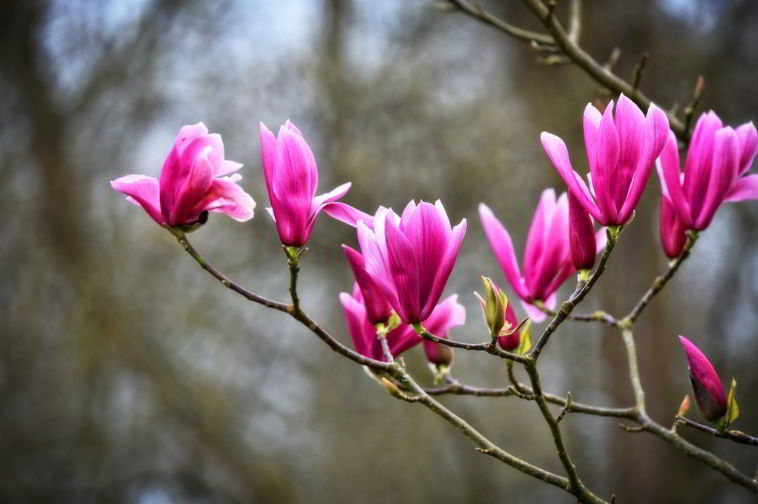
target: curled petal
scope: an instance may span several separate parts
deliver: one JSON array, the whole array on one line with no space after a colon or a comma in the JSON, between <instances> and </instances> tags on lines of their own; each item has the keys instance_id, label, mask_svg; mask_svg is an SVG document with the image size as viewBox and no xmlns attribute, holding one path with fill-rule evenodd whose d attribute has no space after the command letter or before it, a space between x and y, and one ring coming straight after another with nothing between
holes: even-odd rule
<instances>
[{"instance_id":1,"label":"curled petal","mask_svg":"<svg viewBox=\"0 0 758 504\"><path fill-rule=\"evenodd\" d=\"M410 242L394 223L388 220L386 224L387 263L397 296L398 306L393 306L402 320L408 324L418 323L422 321L419 293L419 269L416 254Z\"/></svg>"},{"instance_id":2,"label":"curled petal","mask_svg":"<svg viewBox=\"0 0 758 504\"><path fill-rule=\"evenodd\" d=\"M575 268L579 270L584 269L591 269L594 265L597 253L597 247L594 226L589 215L573 194L569 192L568 196L569 208L569 241L572 261Z\"/></svg>"},{"instance_id":3,"label":"curled petal","mask_svg":"<svg viewBox=\"0 0 758 504\"><path fill-rule=\"evenodd\" d=\"M221 177L213 180L209 193L211 201L201 209L224 214L239 222L245 222L253 217L256 204L252 197L242 189L235 178L229 177Z\"/></svg>"},{"instance_id":4,"label":"curled petal","mask_svg":"<svg viewBox=\"0 0 758 504\"><path fill-rule=\"evenodd\" d=\"M160 225L165 225L166 221L160 211L159 190L159 183L156 178L143 175L134 174L121 177L115 180L111 181L111 187L115 190L127 195L129 201L142 207L148 213L150 217Z\"/></svg>"},{"instance_id":5,"label":"curled petal","mask_svg":"<svg viewBox=\"0 0 758 504\"><path fill-rule=\"evenodd\" d=\"M618 220L618 209L620 209L628 187L628 181L625 185L617 169L620 153L620 141L618 132L612 114L613 100L608 105L599 126L595 157L596 171L592 173L592 181L595 192L597 205L607 219L607 224L621 224ZM622 191L623 195L618 199L617 191Z\"/></svg>"},{"instance_id":6,"label":"curled petal","mask_svg":"<svg viewBox=\"0 0 758 504\"><path fill-rule=\"evenodd\" d=\"M348 204L340 202L331 202L324 205L323 210L325 213L336 220L357 228L358 222L363 221L369 228L373 228L374 224L374 217L355 208Z\"/></svg>"},{"instance_id":7,"label":"curled petal","mask_svg":"<svg viewBox=\"0 0 758 504\"><path fill-rule=\"evenodd\" d=\"M669 132L669 139L662 152L658 161L661 173L669 198L679 217L688 228L692 228L694 225L690 207L682 188L681 181L679 159L676 137L673 132Z\"/></svg>"},{"instance_id":8,"label":"curled petal","mask_svg":"<svg viewBox=\"0 0 758 504\"><path fill-rule=\"evenodd\" d=\"M527 284L532 291L534 287L531 285L539 274L539 266L545 253L545 248L553 241L549 231L550 224L555 213L556 203L556 196L555 192L551 187L543 191L536 209L530 226L525 247L524 260L524 276Z\"/></svg>"},{"instance_id":9,"label":"curled petal","mask_svg":"<svg viewBox=\"0 0 758 504\"><path fill-rule=\"evenodd\" d=\"M754 174L738 178L727 193L725 201L735 202L758 199L758 175Z\"/></svg>"},{"instance_id":10,"label":"curled petal","mask_svg":"<svg viewBox=\"0 0 758 504\"><path fill-rule=\"evenodd\" d=\"M605 220L604 216L592 200L587 188L581 186L581 177L572 169L569 159L567 149L564 142L557 136L546 132L542 132L540 138L544 149L554 166L569 188L577 197L579 201L592 216L597 220L605 224Z\"/></svg>"},{"instance_id":11,"label":"curled petal","mask_svg":"<svg viewBox=\"0 0 758 504\"><path fill-rule=\"evenodd\" d=\"M739 173L743 174L749 170L758 152L758 133L752 121L738 127L736 130L737 135L739 139L741 155L740 154Z\"/></svg>"},{"instance_id":12,"label":"curled petal","mask_svg":"<svg viewBox=\"0 0 758 504\"><path fill-rule=\"evenodd\" d=\"M431 288L422 312L422 318L429 313L438 301L456 262L467 227L467 222L464 218L460 223L453 228L451 234L445 253L442 257L432 283Z\"/></svg>"}]
</instances>

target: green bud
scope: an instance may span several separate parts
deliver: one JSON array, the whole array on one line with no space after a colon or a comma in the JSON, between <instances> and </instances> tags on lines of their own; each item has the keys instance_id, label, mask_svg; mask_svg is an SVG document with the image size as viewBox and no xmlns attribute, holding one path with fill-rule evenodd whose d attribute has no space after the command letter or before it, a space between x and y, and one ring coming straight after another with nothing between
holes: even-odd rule
<instances>
[{"instance_id":1,"label":"green bud","mask_svg":"<svg viewBox=\"0 0 758 504\"><path fill-rule=\"evenodd\" d=\"M505 295L494 283L490 278L482 276L481 278L483 283L485 296L483 297L475 293L481 304L485 323L490 330L491 337L496 338L505 325L505 313L508 301Z\"/></svg>"}]
</instances>

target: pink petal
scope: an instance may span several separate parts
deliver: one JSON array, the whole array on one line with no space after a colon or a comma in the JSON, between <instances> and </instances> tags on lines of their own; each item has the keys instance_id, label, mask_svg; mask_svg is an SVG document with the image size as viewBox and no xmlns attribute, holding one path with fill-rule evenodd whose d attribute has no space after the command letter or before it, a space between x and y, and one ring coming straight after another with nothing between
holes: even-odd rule
<instances>
[{"instance_id":1,"label":"pink petal","mask_svg":"<svg viewBox=\"0 0 758 504\"><path fill-rule=\"evenodd\" d=\"M754 174L738 178L727 193L725 201L736 202L758 199L758 175Z\"/></svg>"},{"instance_id":2,"label":"pink petal","mask_svg":"<svg viewBox=\"0 0 758 504\"><path fill-rule=\"evenodd\" d=\"M532 220L527 237L524 254L524 276L529 287L533 293L533 288L532 284L538 273L538 268L544 254L545 247L551 242L551 237L548 232L551 220L555 212L556 202L556 198L555 191L551 188L543 190Z\"/></svg>"},{"instance_id":3,"label":"pink petal","mask_svg":"<svg viewBox=\"0 0 758 504\"><path fill-rule=\"evenodd\" d=\"M372 230L371 230L360 220L357 229L357 235L364 261L366 271L384 296L393 307L399 306L399 302L396 289L387 263L378 243L378 239Z\"/></svg>"},{"instance_id":4,"label":"pink petal","mask_svg":"<svg viewBox=\"0 0 758 504\"><path fill-rule=\"evenodd\" d=\"M758 133L752 121L738 127L736 131L740 144L740 149L741 153L740 158L740 169L739 173L743 174L749 170L758 152Z\"/></svg>"},{"instance_id":5,"label":"pink petal","mask_svg":"<svg viewBox=\"0 0 758 504\"><path fill-rule=\"evenodd\" d=\"M597 253L597 248L595 230L590 216L581 205L573 194L569 192L568 196L569 206L569 241L572 260L574 266L577 270L586 269L591 269L594 265Z\"/></svg>"},{"instance_id":6,"label":"pink petal","mask_svg":"<svg viewBox=\"0 0 758 504\"><path fill-rule=\"evenodd\" d=\"M164 216L168 219L175 199L192 165L192 157L188 163L182 162L184 151L198 139L205 137L208 133L206 126L201 122L192 125L186 125L181 128L167 157L164 161L159 179L161 208ZM204 145L198 144L199 148L195 152L201 151Z\"/></svg>"},{"instance_id":7,"label":"pink petal","mask_svg":"<svg viewBox=\"0 0 758 504\"><path fill-rule=\"evenodd\" d=\"M408 240L417 257L423 259L418 265L419 298L423 309L427 304L432 292L436 276L442 265L442 261L448 249L449 237L451 230L445 228L446 220L439 215L437 208L429 203L421 201L405 222L401 216L401 229ZM432 308L437 300L431 302Z\"/></svg>"},{"instance_id":8,"label":"pink petal","mask_svg":"<svg viewBox=\"0 0 758 504\"><path fill-rule=\"evenodd\" d=\"M198 214L192 211L204 197L209 190L213 180L214 168L210 161L209 157L211 146L206 146L202 151L197 153L192 159L190 171L187 175L175 199L169 218L169 224L173 226L192 223L197 220ZM193 149L193 145L200 143L203 139L197 139L185 150L185 154Z\"/></svg>"},{"instance_id":9,"label":"pink petal","mask_svg":"<svg viewBox=\"0 0 758 504\"><path fill-rule=\"evenodd\" d=\"M357 300L352 297L348 294L343 292L339 296L342 305L347 326L356 352L367 357L384 360L379 341L377 339L375 330L367 320L364 306Z\"/></svg>"},{"instance_id":10,"label":"pink petal","mask_svg":"<svg viewBox=\"0 0 758 504\"><path fill-rule=\"evenodd\" d=\"M715 369L703 352L687 339L680 335L679 339L687 357L694 397L697 405L706 420L713 422L724 416L727 411L727 400L722 383Z\"/></svg>"},{"instance_id":11,"label":"pink petal","mask_svg":"<svg viewBox=\"0 0 758 504\"><path fill-rule=\"evenodd\" d=\"M413 327L403 324L391 331L387 336L388 345L393 356L396 356L422 342L422 340Z\"/></svg>"},{"instance_id":12,"label":"pink petal","mask_svg":"<svg viewBox=\"0 0 758 504\"><path fill-rule=\"evenodd\" d=\"M601 212L589 196L589 192L586 187L582 188L580 184L581 179L577 173L572 169L565 144L560 138L555 135L546 132L542 132L540 136L541 142L545 151L556 169L570 190L576 195L580 202L595 219L604 223L605 220Z\"/></svg>"},{"instance_id":13,"label":"pink petal","mask_svg":"<svg viewBox=\"0 0 758 504\"><path fill-rule=\"evenodd\" d=\"M399 316L407 324L422 322L419 294L419 264L415 252L411 243L399 229L395 223L388 219L385 226L387 252L387 262L397 296L398 304L394 307Z\"/></svg>"},{"instance_id":14,"label":"pink petal","mask_svg":"<svg viewBox=\"0 0 758 504\"><path fill-rule=\"evenodd\" d=\"M597 205L607 220L604 224L614 225L619 224L618 217L618 211L621 207L628 185L625 185L617 168L621 149L619 135L612 115L613 101L608 104L599 126L595 158L596 166L596 171L592 173L592 181L595 192ZM619 191L623 189L623 195L619 199Z\"/></svg>"},{"instance_id":15,"label":"pink petal","mask_svg":"<svg viewBox=\"0 0 758 504\"><path fill-rule=\"evenodd\" d=\"M242 165L244 164L229 160L223 160L219 169L217 169L214 175L217 177L225 176L235 172L244 166Z\"/></svg>"},{"instance_id":16,"label":"pink petal","mask_svg":"<svg viewBox=\"0 0 758 504\"><path fill-rule=\"evenodd\" d=\"M683 190L690 206L691 215L694 221L700 214L704 204L711 176L713 164L714 138L716 133L722 126L721 120L712 112L703 115L697 124L695 133L692 138L686 163Z\"/></svg>"},{"instance_id":17,"label":"pink petal","mask_svg":"<svg viewBox=\"0 0 758 504\"><path fill-rule=\"evenodd\" d=\"M603 115L589 102L585 108L583 121L585 148L588 158L588 163L591 174L596 170L595 164L596 164L595 156L597 148L597 141L599 125Z\"/></svg>"},{"instance_id":18,"label":"pink petal","mask_svg":"<svg viewBox=\"0 0 758 504\"><path fill-rule=\"evenodd\" d=\"M600 253L603 252L607 244L607 235L606 228L601 228L596 231L595 237L596 243L596 253Z\"/></svg>"},{"instance_id":19,"label":"pink petal","mask_svg":"<svg viewBox=\"0 0 758 504\"><path fill-rule=\"evenodd\" d=\"M534 305L530 304L523 300L520 300L521 304L529 319L536 323L540 323L546 319L546 314Z\"/></svg>"},{"instance_id":20,"label":"pink petal","mask_svg":"<svg viewBox=\"0 0 758 504\"><path fill-rule=\"evenodd\" d=\"M342 247L344 253L353 272L356 282L360 289L369 321L373 324L386 322L391 314L391 308L388 302L381 292L372 278L366 271L363 256L357 251L348 246L344 245Z\"/></svg>"},{"instance_id":21,"label":"pink petal","mask_svg":"<svg viewBox=\"0 0 758 504\"><path fill-rule=\"evenodd\" d=\"M479 208L480 219L491 248L503 271L507 280L511 287L517 294L522 299L530 297L523 278L520 271L511 239L506 229L494 215L490 209L484 203L480 203Z\"/></svg>"},{"instance_id":22,"label":"pink petal","mask_svg":"<svg viewBox=\"0 0 758 504\"><path fill-rule=\"evenodd\" d=\"M621 209L625 201L634 176L643 153L645 132L645 117L637 105L621 93L616 106L615 122L619 137L620 145L619 159L616 172L618 176L614 182L614 198L617 208Z\"/></svg>"},{"instance_id":23,"label":"pink petal","mask_svg":"<svg viewBox=\"0 0 758 504\"><path fill-rule=\"evenodd\" d=\"M160 211L159 190L159 184L157 178L136 174L121 177L110 182L113 189L127 195L130 201L142 207L150 216L155 221L161 225L165 225L166 221Z\"/></svg>"},{"instance_id":24,"label":"pink petal","mask_svg":"<svg viewBox=\"0 0 758 504\"><path fill-rule=\"evenodd\" d=\"M674 207L665 197L661 197L659 216L659 231L661 243L665 254L672 259L677 258L681 253L686 242L686 237L684 225L678 217Z\"/></svg>"},{"instance_id":25,"label":"pink petal","mask_svg":"<svg viewBox=\"0 0 758 504\"><path fill-rule=\"evenodd\" d=\"M707 190L703 203L702 209L696 218L695 229L700 230L705 229L710 223L716 211L723 201L738 175L740 156L739 141L735 132L730 126L717 131L714 136L714 144L712 158L712 166L710 172L710 179L706 188Z\"/></svg>"},{"instance_id":26,"label":"pink petal","mask_svg":"<svg viewBox=\"0 0 758 504\"><path fill-rule=\"evenodd\" d=\"M221 177L213 180L209 193L215 199L205 207L200 209L224 214L239 222L245 222L253 217L256 204L252 197L242 189L242 187L231 177Z\"/></svg>"},{"instance_id":27,"label":"pink petal","mask_svg":"<svg viewBox=\"0 0 758 504\"><path fill-rule=\"evenodd\" d=\"M339 221L357 228L358 222L363 221L369 228L373 228L374 222L374 217L359 210L346 203L338 202L332 202L324 205L323 210L329 216Z\"/></svg>"},{"instance_id":28,"label":"pink petal","mask_svg":"<svg viewBox=\"0 0 758 504\"><path fill-rule=\"evenodd\" d=\"M623 205L619 212L619 221L625 223L631 218L652 172L653 165L666 144L670 130L666 114L654 104L651 104L645 119L644 133L645 137L643 154L640 158Z\"/></svg>"},{"instance_id":29,"label":"pink petal","mask_svg":"<svg viewBox=\"0 0 758 504\"><path fill-rule=\"evenodd\" d=\"M441 260L432 284L430 292L427 299L421 301L425 303L422 312L422 318L430 313L438 301L456 262L467 227L467 222L464 218L458 225L453 228L448 242L447 249Z\"/></svg>"},{"instance_id":30,"label":"pink petal","mask_svg":"<svg viewBox=\"0 0 758 504\"><path fill-rule=\"evenodd\" d=\"M435 307L427 319L422 322L423 327L429 332L434 335L441 338L447 338L447 334L450 328L465 324L466 318L466 312L464 306L457 302L458 296L453 294L437 305Z\"/></svg>"},{"instance_id":31,"label":"pink petal","mask_svg":"<svg viewBox=\"0 0 758 504\"><path fill-rule=\"evenodd\" d=\"M659 160L659 164L669 197L679 217L688 228L692 228L694 224L690 207L682 189L680 172L679 157L676 138L673 132L670 132L668 141L661 154Z\"/></svg>"},{"instance_id":32,"label":"pink petal","mask_svg":"<svg viewBox=\"0 0 758 504\"><path fill-rule=\"evenodd\" d=\"M311 203L310 218L311 220L315 219L316 215L323 209L324 205L338 200L344 196L350 190L351 182L347 182L337 187L331 191L315 197L313 198Z\"/></svg>"},{"instance_id":33,"label":"pink petal","mask_svg":"<svg viewBox=\"0 0 758 504\"><path fill-rule=\"evenodd\" d=\"M316 161L311 149L299 129L289 120L286 120L284 127L286 128L292 133L299 138L299 142L303 149L309 172L310 186L310 193L312 197L315 196L318 183L318 171Z\"/></svg>"},{"instance_id":34,"label":"pink petal","mask_svg":"<svg viewBox=\"0 0 758 504\"><path fill-rule=\"evenodd\" d=\"M568 203L566 193L560 197L550 218L549 227L546 231L546 238L545 247L533 277L526 276L527 285L535 298L542 299L551 293L549 287L553 280L566 263L570 261L570 247L568 241L569 234L568 209Z\"/></svg>"}]
</instances>

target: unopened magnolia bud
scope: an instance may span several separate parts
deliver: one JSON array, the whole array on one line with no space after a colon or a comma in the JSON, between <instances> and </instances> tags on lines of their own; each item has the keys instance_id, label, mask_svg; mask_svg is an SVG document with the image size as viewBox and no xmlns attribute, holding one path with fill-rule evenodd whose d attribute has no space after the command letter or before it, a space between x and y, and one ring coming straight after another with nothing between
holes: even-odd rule
<instances>
[{"instance_id":1,"label":"unopened magnolia bud","mask_svg":"<svg viewBox=\"0 0 758 504\"><path fill-rule=\"evenodd\" d=\"M490 330L490 333L493 338L497 338L506 323L505 317L505 313L508 302L507 298L503 292L498 288L490 278L482 276L481 278L483 283L485 296L483 297L475 293L482 307L485 323Z\"/></svg>"},{"instance_id":2,"label":"unopened magnolia bud","mask_svg":"<svg viewBox=\"0 0 758 504\"><path fill-rule=\"evenodd\" d=\"M680 404L677 414L680 416L685 416L689 411L691 406L691 402L688 394L683 397L683 398Z\"/></svg>"},{"instance_id":3,"label":"unopened magnolia bud","mask_svg":"<svg viewBox=\"0 0 758 504\"><path fill-rule=\"evenodd\" d=\"M684 350L689 364L689 375L692 386L694 400L703 417L710 422L716 422L727 414L727 398L723 386L717 373L707 357L691 342L682 336L678 337Z\"/></svg>"}]
</instances>

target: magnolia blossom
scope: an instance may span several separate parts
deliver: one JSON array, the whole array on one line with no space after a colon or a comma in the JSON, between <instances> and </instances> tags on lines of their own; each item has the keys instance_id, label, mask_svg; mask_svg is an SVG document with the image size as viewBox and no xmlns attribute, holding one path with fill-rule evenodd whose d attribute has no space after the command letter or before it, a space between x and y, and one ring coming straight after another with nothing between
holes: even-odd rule
<instances>
[{"instance_id":1,"label":"magnolia blossom","mask_svg":"<svg viewBox=\"0 0 758 504\"><path fill-rule=\"evenodd\" d=\"M242 177L238 174L231 174L242 167L240 163L224 159L224 147L219 134L209 134L206 126L201 122L182 127L163 165L159 179L134 173L111 181L113 189L126 194L129 201L140 206L159 224L163 226L190 228L205 222L208 211L223 213L239 221L252 219L255 202L237 183Z\"/></svg>"},{"instance_id":2,"label":"magnolia blossom","mask_svg":"<svg viewBox=\"0 0 758 504\"><path fill-rule=\"evenodd\" d=\"M633 102L621 93L613 115L613 100L609 103L603 115L590 103L584 110L584 137L589 166L588 185L572 168L565 143L557 136L544 131L541 135L541 142L549 158L571 191L585 209L601 224L607 226L623 225L631 218L649 178L654 163L664 146L668 137L669 127L666 114L652 103L645 117Z\"/></svg>"},{"instance_id":3,"label":"magnolia blossom","mask_svg":"<svg viewBox=\"0 0 758 504\"><path fill-rule=\"evenodd\" d=\"M479 205L479 213L484 230L496 259L498 260L508 282L521 301L530 318L536 322L544 320L545 314L533 305L536 301L544 302L548 308L553 309L557 302L556 292L564 281L574 273L569 240L569 220L567 194L562 194L557 200L554 189L545 189L542 194L531 223L524 251L523 276L519 267L511 237L506 229L489 208L483 203ZM597 240L598 245L604 246L604 234L599 234Z\"/></svg>"},{"instance_id":4,"label":"magnolia blossom","mask_svg":"<svg viewBox=\"0 0 758 504\"><path fill-rule=\"evenodd\" d=\"M457 301L458 295L451 295L435 307L431 314L422 324L428 332L440 338L446 339L451 328L465 324L466 318L465 308ZM452 348L440 343L433 342L428 340L423 340L423 346L426 357L429 363L438 366L448 366L452 363L453 355Z\"/></svg>"},{"instance_id":5,"label":"magnolia blossom","mask_svg":"<svg viewBox=\"0 0 758 504\"><path fill-rule=\"evenodd\" d=\"M362 355L381 361L386 360L383 353L376 329L369 318L367 309L359 285L355 282L352 295L344 292L339 294L339 298L342 304L347 325L355 350ZM391 354L396 356L419 343L421 339L413 327L403 324L389 332L386 337Z\"/></svg>"},{"instance_id":6,"label":"magnolia blossom","mask_svg":"<svg viewBox=\"0 0 758 504\"><path fill-rule=\"evenodd\" d=\"M678 337L687 357L689 368L689 375L695 401L701 413L706 420L713 422L723 417L727 412L728 406L725 391L717 372L707 358L691 341L680 335Z\"/></svg>"},{"instance_id":7,"label":"magnolia blossom","mask_svg":"<svg viewBox=\"0 0 758 504\"><path fill-rule=\"evenodd\" d=\"M373 229L362 220L357 223L359 241L366 271L401 319L408 324L420 323L428 318L438 301L455 263L466 229L465 218L453 228L441 202L437 201L434 205L422 201L418 205L412 200L405 208L401 216L386 208L380 207L373 218Z\"/></svg>"},{"instance_id":8,"label":"magnolia blossom","mask_svg":"<svg viewBox=\"0 0 758 504\"><path fill-rule=\"evenodd\" d=\"M300 132L291 122L287 121L280 129L276 138L262 122L260 126L261 158L271 207L267 209L274 220L282 243L287 246L301 247L309 240L316 217L324 207L345 195L351 187L350 183L343 184L327 193L317 196L318 171L314 155Z\"/></svg>"},{"instance_id":9,"label":"magnolia blossom","mask_svg":"<svg viewBox=\"0 0 758 504\"><path fill-rule=\"evenodd\" d=\"M657 171L661 182L663 197L673 208L684 229L701 231L710 224L717 209L725 201L740 201L758 198L758 175L746 175L758 151L758 134L752 122L741 125L736 130L723 125L718 116L711 111L701 115L697 122L688 150L683 172L680 168L680 159L676 139L673 133L669 133L668 140L658 160Z\"/></svg>"}]
</instances>

